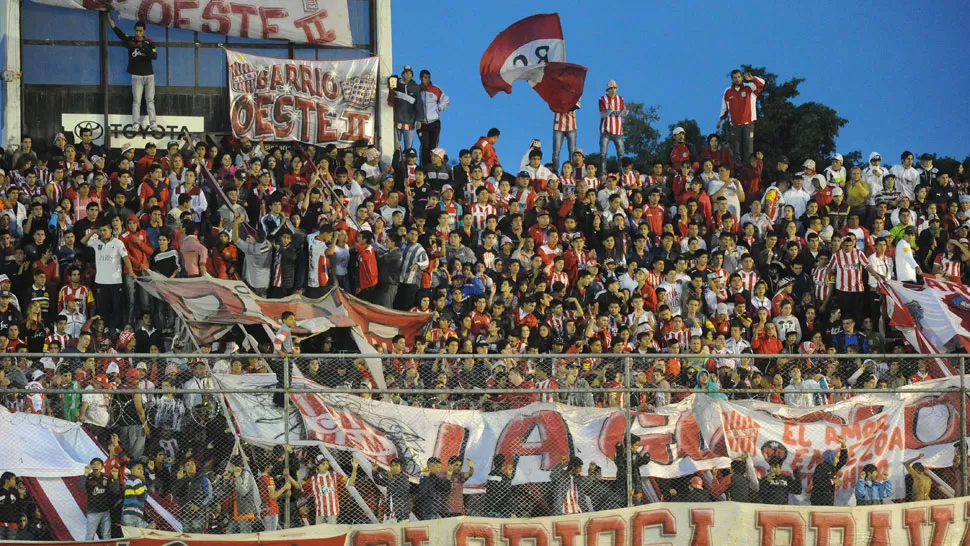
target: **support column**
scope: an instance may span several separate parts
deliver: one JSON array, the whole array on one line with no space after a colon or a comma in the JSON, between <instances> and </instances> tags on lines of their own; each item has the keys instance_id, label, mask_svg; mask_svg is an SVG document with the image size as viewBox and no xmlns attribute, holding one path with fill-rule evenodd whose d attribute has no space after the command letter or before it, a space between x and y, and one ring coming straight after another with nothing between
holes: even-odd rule
<instances>
[{"instance_id":1,"label":"support column","mask_svg":"<svg viewBox=\"0 0 970 546\"><path fill-rule=\"evenodd\" d=\"M19 146L23 130L21 112L22 85L21 48L21 0L8 0L4 5L0 5L0 44L4 44L1 75L3 89L0 98L3 107L2 122L2 135L0 135L0 142L9 151L13 151L15 146Z\"/></svg>"},{"instance_id":2,"label":"support column","mask_svg":"<svg viewBox=\"0 0 970 546\"><path fill-rule=\"evenodd\" d=\"M384 162L390 162L394 152L393 111L387 104L389 93L387 78L393 74L392 49L391 14L391 0L374 0L373 5L374 13L372 35L372 50L379 58L377 109L376 128L376 143L383 156Z\"/></svg>"}]
</instances>

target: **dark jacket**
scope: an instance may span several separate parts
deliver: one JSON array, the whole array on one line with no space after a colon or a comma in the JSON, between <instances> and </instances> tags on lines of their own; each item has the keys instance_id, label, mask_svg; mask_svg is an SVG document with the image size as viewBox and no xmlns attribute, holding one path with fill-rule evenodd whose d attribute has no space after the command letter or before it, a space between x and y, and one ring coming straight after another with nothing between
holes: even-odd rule
<instances>
[{"instance_id":1,"label":"dark jacket","mask_svg":"<svg viewBox=\"0 0 970 546\"><path fill-rule=\"evenodd\" d=\"M627 467L626 448L623 444L617 444L614 458L614 463L617 469L616 479L614 481L615 494L621 498L625 499L627 495L627 479L628 471ZM634 489L638 489L640 480L639 470L641 466L649 464L651 460L649 453L636 453L632 458L633 468L636 472L633 479L633 485Z\"/></svg>"},{"instance_id":2,"label":"dark jacket","mask_svg":"<svg viewBox=\"0 0 970 546\"><path fill-rule=\"evenodd\" d=\"M414 125L418 117L418 106L420 91L419 83L412 79L408 83L401 79L398 83L391 97L393 107L395 123Z\"/></svg>"},{"instance_id":3,"label":"dark jacket","mask_svg":"<svg viewBox=\"0 0 970 546\"><path fill-rule=\"evenodd\" d=\"M399 284L400 280L403 262L403 254L399 247L388 251L380 255L378 259L378 264L379 280L381 284L386 286Z\"/></svg>"},{"instance_id":4,"label":"dark jacket","mask_svg":"<svg viewBox=\"0 0 970 546\"><path fill-rule=\"evenodd\" d=\"M786 505L789 501L789 494L797 495L801 493L802 487L800 476L796 468L793 475L779 474L772 478L766 476L760 480L759 489L761 503L765 504Z\"/></svg>"},{"instance_id":5,"label":"dark jacket","mask_svg":"<svg viewBox=\"0 0 970 546\"><path fill-rule=\"evenodd\" d=\"M516 513L514 502L512 478L496 470L487 476L485 497L486 517L495 517L508 518L512 513Z\"/></svg>"},{"instance_id":6,"label":"dark jacket","mask_svg":"<svg viewBox=\"0 0 970 546\"><path fill-rule=\"evenodd\" d=\"M688 487L683 491L678 491L676 495L671 495L667 500L670 502L685 502L689 503L708 502L712 502L713 500L709 491L702 489L696 489Z\"/></svg>"},{"instance_id":7,"label":"dark jacket","mask_svg":"<svg viewBox=\"0 0 970 546\"><path fill-rule=\"evenodd\" d=\"M420 480L414 506L415 515L421 520L428 520L441 518L445 511L445 502L450 491L451 481L440 475L435 474L423 476Z\"/></svg>"},{"instance_id":8,"label":"dark jacket","mask_svg":"<svg viewBox=\"0 0 970 546\"><path fill-rule=\"evenodd\" d=\"M834 486L833 481L841 468L844 467L848 459L847 448L842 448L839 453L838 463L829 462L824 460L817 465L813 473L812 488L810 499L812 506L834 506Z\"/></svg>"},{"instance_id":9,"label":"dark jacket","mask_svg":"<svg viewBox=\"0 0 970 546\"><path fill-rule=\"evenodd\" d=\"M375 483L386 487L388 504L387 512L389 516L399 521L407 521L411 512L410 487L410 482L407 475L402 473L392 477L388 476L385 470L375 475Z\"/></svg>"},{"instance_id":10,"label":"dark jacket","mask_svg":"<svg viewBox=\"0 0 970 546\"><path fill-rule=\"evenodd\" d=\"M107 512L111 510L120 495L120 485L118 481L114 480L103 474L96 477L92 475L86 476L82 478L87 494L87 500L86 513L90 514L97 513Z\"/></svg>"},{"instance_id":11,"label":"dark jacket","mask_svg":"<svg viewBox=\"0 0 970 546\"><path fill-rule=\"evenodd\" d=\"M154 74L153 70L152 61L158 58L156 48L151 39L144 37L142 41L136 41L134 37L125 34L118 28L114 26L113 31L122 42L128 50L128 65L127 70L129 74L136 75L145 76Z\"/></svg>"}]
</instances>

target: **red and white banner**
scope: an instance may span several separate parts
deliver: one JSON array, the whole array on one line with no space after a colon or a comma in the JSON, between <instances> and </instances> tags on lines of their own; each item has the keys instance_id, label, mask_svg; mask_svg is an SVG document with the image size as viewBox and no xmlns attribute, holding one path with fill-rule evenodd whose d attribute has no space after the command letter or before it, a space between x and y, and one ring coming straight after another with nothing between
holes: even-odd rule
<instances>
[{"instance_id":1,"label":"red and white banner","mask_svg":"<svg viewBox=\"0 0 970 546\"><path fill-rule=\"evenodd\" d=\"M920 285L893 281L882 282L881 288L887 299L887 309L891 325L901 330L910 344L921 354L933 354L970 351L970 288L962 284L950 282L931 275L924 275L924 284ZM940 375L946 376L954 373L953 369L940 360Z\"/></svg>"},{"instance_id":2,"label":"red and white banner","mask_svg":"<svg viewBox=\"0 0 970 546\"><path fill-rule=\"evenodd\" d=\"M499 92L511 93L513 81L526 80L546 102L554 112L568 112L577 105L583 91L587 69L582 66L565 62L565 42L558 14L541 14L522 19L502 31L487 48L480 62L480 72L483 86L491 98Z\"/></svg>"},{"instance_id":3,"label":"red and white banner","mask_svg":"<svg viewBox=\"0 0 970 546\"><path fill-rule=\"evenodd\" d=\"M501 544L513 546L558 544L562 546L827 546L837 544L844 546L878 546L897 545L940 546L970 543L967 520L970 516L970 501L953 500L847 508L834 507L773 506L730 502L651 505L625 509L556 517L521 519L499 519L466 517L392 524L317 526L260 535L260 543L274 545L285 539L290 545L335 546L315 542L318 536L341 532L342 546L493 546ZM143 537L187 544L241 545L256 535L240 535L224 542L209 535L178 535L148 530L125 529ZM131 546L160 546L166 542L145 542L138 538L132 539Z\"/></svg>"},{"instance_id":4,"label":"red and white banner","mask_svg":"<svg viewBox=\"0 0 970 546\"><path fill-rule=\"evenodd\" d=\"M178 315L191 326L200 344L212 342L226 329L238 325L265 325L274 330L280 327L279 319L285 311L292 311L298 320L294 332L298 335L321 332L336 327L359 327L369 343L390 349L390 341L399 333L411 340L420 333L431 318L431 313L403 313L368 303L346 294L337 287L318 299L309 299L297 294L280 300L257 297L243 281L223 280L208 276L193 278L170 279L149 271L138 283L150 294L170 304Z\"/></svg>"},{"instance_id":5,"label":"red and white banner","mask_svg":"<svg viewBox=\"0 0 970 546\"><path fill-rule=\"evenodd\" d=\"M262 139L296 141L314 144L333 143L348 145L361 140L374 141L378 65L378 57L341 61L319 61L291 60L251 55L227 49L230 113L230 122L235 136Z\"/></svg>"},{"instance_id":6,"label":"red and white banner","mask_svg":"<svg viewBox=\"0 0 970 546\"><path fill-rule=\"evenodd\" d=\"M117 540L83 542L84 546L293 546L295 533L291 531L227 535L190 534L153 531L125 528L126 532L134 533L135 536ZM313 528L313 532L300 531L299 546L344 546L347 542L347 535L325 536L333 533L324 532L322 526ZM17 546L50 546L53 542L17 542Z\"/></svg>"},{"instance_id":7,"label":"red and white banner","mask_svg":"<svg viewBox=\"0 0 970 546\"><path fill-rule=\"evenodd\" d=\"M663 494L656 481L727 468L732 460L748 452L759 474L767 472L771 458L777 458L786 473L800 472L804 494L790 498L792 503L807 503L813 471L825 450L839 450L839 435L846 438L849 460L838 476L843 480L835 498L839 504L853 505L856 477L863 466L874 463L893 483L894 498L901 498L905 491L902 461L923 452L925 468L952 471L953 443L960 439L959 393L928 394L916 393L857 396L836 404L805 409L754 401L726 401L698 395L651 412L635 413L632 433L641 439L641 449L649 453L653 461L639 469L648 498L661 499ZM294 392L291 400L302 416L303 430L290 436L295 440L321 443L330 448L356 451L374 465L385 467L395 456L407 462L405 470L416 478L430 457L473 459L477 469L466 485L470 493L483 486L496 454L517 462L515 483L548 482L550 470L565 456L597 463L606 477L615 477L615 445L625 439L625 413L617 409L585 408L554 404L533 404L521 409L493 412L424 409L341 394ZM263 395L235 393L226 396L244 438L265 443L279 443L283 435L280 411L258 399ZM245 376L216 376L219 387L234 390L259 389L258 379ZM944 389L956 387L954 378L921 383L919 388ZM320 391L320 387L300 378L294 388Z\"/></svg>"},{"instance_id":8,"label":"red and white banner","mask_svg":"<svg viewBox=\"0 0 970 546\"><path fill-rule=\"evenodd\" d=\"M95 10L118 10L122 18L162 26L216 34L262 39L285 40L293 42L351 48L354 44L351 32L347 0L256 0L228 2L224 0L34 0L39 3L68 8ZM158 42L164 41L160 37L148 36Z\"/></svg>"}]
</instances>

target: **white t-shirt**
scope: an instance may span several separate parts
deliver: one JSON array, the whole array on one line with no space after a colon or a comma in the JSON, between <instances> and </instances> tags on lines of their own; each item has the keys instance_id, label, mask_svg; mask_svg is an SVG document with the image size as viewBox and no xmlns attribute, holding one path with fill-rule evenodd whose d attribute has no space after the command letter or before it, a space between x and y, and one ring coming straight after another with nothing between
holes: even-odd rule
<instances>
[{"instance_id":1,"label":"white t-shirt","mask_svg":"<svg viewBox=\"0 0 970 546\"><path fill-rule=\"evenodd\" d=\"M903 282L916 282L917 278L917 271L918 264L915 258L913 250L910 244L904 238L897 243L895 258L895 267L897 280Z\"/></svg>"},{"instance_id":2,"label":"white t-shirt","mask_svg":"<svg viewBox=\"0 0 970 546\"><path fill-rule=\"evenodd\" d=\"M99 393L86 393L82 395L82 403L87 404L85 416L85 422L102 427L107 427L110 423L110 415L107 397L103 394ZM85 390L93 390L93 387L89 386Z\"/></svg>"},{"instance_id":3,"label":"white t-shirt","mask_svg":"<svg viewBox=\"0 0 970 546\"><path fill-rule=\"evenodd\" d=\"M708 184L707 191L709 195L713 195L726 185L727 187L722 195L727 199L728 207L728 211L737 218L741 217L739 196L737 186L732 184L733 179L726 182L722 181L718 178L712 178Z\"/></svg>"},{"instance_id":4,"label":"white t-shirt","mask_svg":"<svg viewBox=\"0 0 970 546\"><path fill-rule=\"evenodd\" d=\"M125 246L118 238L114 237L106 243L92 236L88 241L87 245L95 250L96 258L96 272L95 283L105 285L121 284L123 281L123 258L128 256Z\"/></svg>"}]
</instances>

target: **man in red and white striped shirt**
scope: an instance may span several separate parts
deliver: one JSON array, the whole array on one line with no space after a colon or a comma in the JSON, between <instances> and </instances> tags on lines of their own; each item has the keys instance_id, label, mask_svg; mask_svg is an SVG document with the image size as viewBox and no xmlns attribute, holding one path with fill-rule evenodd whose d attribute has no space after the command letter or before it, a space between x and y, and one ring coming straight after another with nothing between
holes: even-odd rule
<instances>
[{"instance_id":1,"label":"man in red and white striped shirt","mask_svg":"<svg viewBox=\"0 0 970 546\"><path fill-rule=\"evenodd\" d=\"M754 258L749 254L745 254L741 260L741 269L737 271L742 281L742 287L750 294L754 294L754 289L760 279L758 272L754 268Z\"/></svg>"},{"instance_id":2,"label":"man in red and white striped shirt","mask_svg":"<svg viewBox=\"0 0 970 546\"><path fill-rule=\"evenodd\" d=\"M613 80L609 80L606 86L606 94L599 99L599 111L601 116L600 137L601 171L605 173L608 145L612 140L619 160L624 157L623 126L623 119L627 114L624 99L617 94L617 83Z\"/></svg>"},{"instance_id":3,"label":"man in red and white striped shirt","mask_svg":"<svg viewBox=\"0 0 970 546\"><path fill-rule=\"evenodd\" d=\"M553 132L553 151L552 162L557 173L561 167L559 160L564 135L567 141L567 146L570 158L576 150L576 133L577 129L576 116L576 110L580 108L578 103L573 109L568 112L562 113L554 113Z\"/></svg>"},{"instance_id":4,"label":"man in red and white striped shirt","mask_svg":"<svg viewBox=\"0 0 970 546\"><path fill-rule=\"evenodd\" d=\"M323 455L318 455L317 473L305 481L303 485L304 492L313 499L315 510L315 523L319 525L324 523L335 524L340 512L339 496L342 488L354 485L358 466L357 458L352 458L352 472L349 478L330 469L330 461Z\"/></svg>"},{"instance_id":5,"label":"man in red and white striped shirt","mask_svg":"<svg viewBox=\"0 0 970 546\"><path fill-rule=\"evenodd\" d=\"M577 457L572 458L567 462L564 456L561 464L553 469L550 474L550 480L553 485L553 494L552 505L553 515L573 514L582 512L578 487L578 478L582 470L583 464L582 460Z\"/></svg>"},{"instance_id":6,"label":"man in red and white striped shirt","mask_svg":"<svg viewBox=\"0 0 970 546\"><path fill-rule=\"evenodd\" d=\"M560 386L558 382L549 376L548 371L541 365L536 367L535 372L535 387L537 391L548 390L559 390ZM539 393L539 401L547 403L558 403L558 395L553 393Z\"/></svg>"},{"instance_id":7,"label":"man in red and white striped shirt","mask_svg":"<svg viewBox=\"0 0 970 546\"><path fill-rule=\"evenodd\" d=\"M835 276L834 289L834 295L844 316L850 316L860 321L864 316L864 312L866 308L865 294L866 286L863 279L863 269L880 281L884 280L883 276L872 266L863 252L856 248L856 236L849 232L841 241L841 248L832 257L829 267L830 271Z\"/></svg>"},{"instance_id":8,"label":"man in red and white striped shirt","mask_svg":"<svg viewBox=\"0 0 970 546\"><path fill-rule=\"evenodd\" d=\"M736 69L731 72L732 85L725 90L722 96L722 103L720 116L716 126L718 131L723 123L730 115L730 125L731 147L734 157L734 165L743 165L747 163L748 159L754 152L754 124L757 118L756 100L764 88L765 82L762 78L755 77L749 72L743 73Z\"/></svg>"},{"instance_id":9,"label":"man in red and white striped shirt","mask_svg":"<svg viewBox=\"0 0 970 546\"><path fill-rule=\"evenodd\" d=\"M489 203L489 189L483 186L477 190L477 202L470 207L470 211L472 215L473 228L480 233L485 229L488 216L493 215L497 216L498 212L496 206Z\"/></svg>"}]
</instances>

